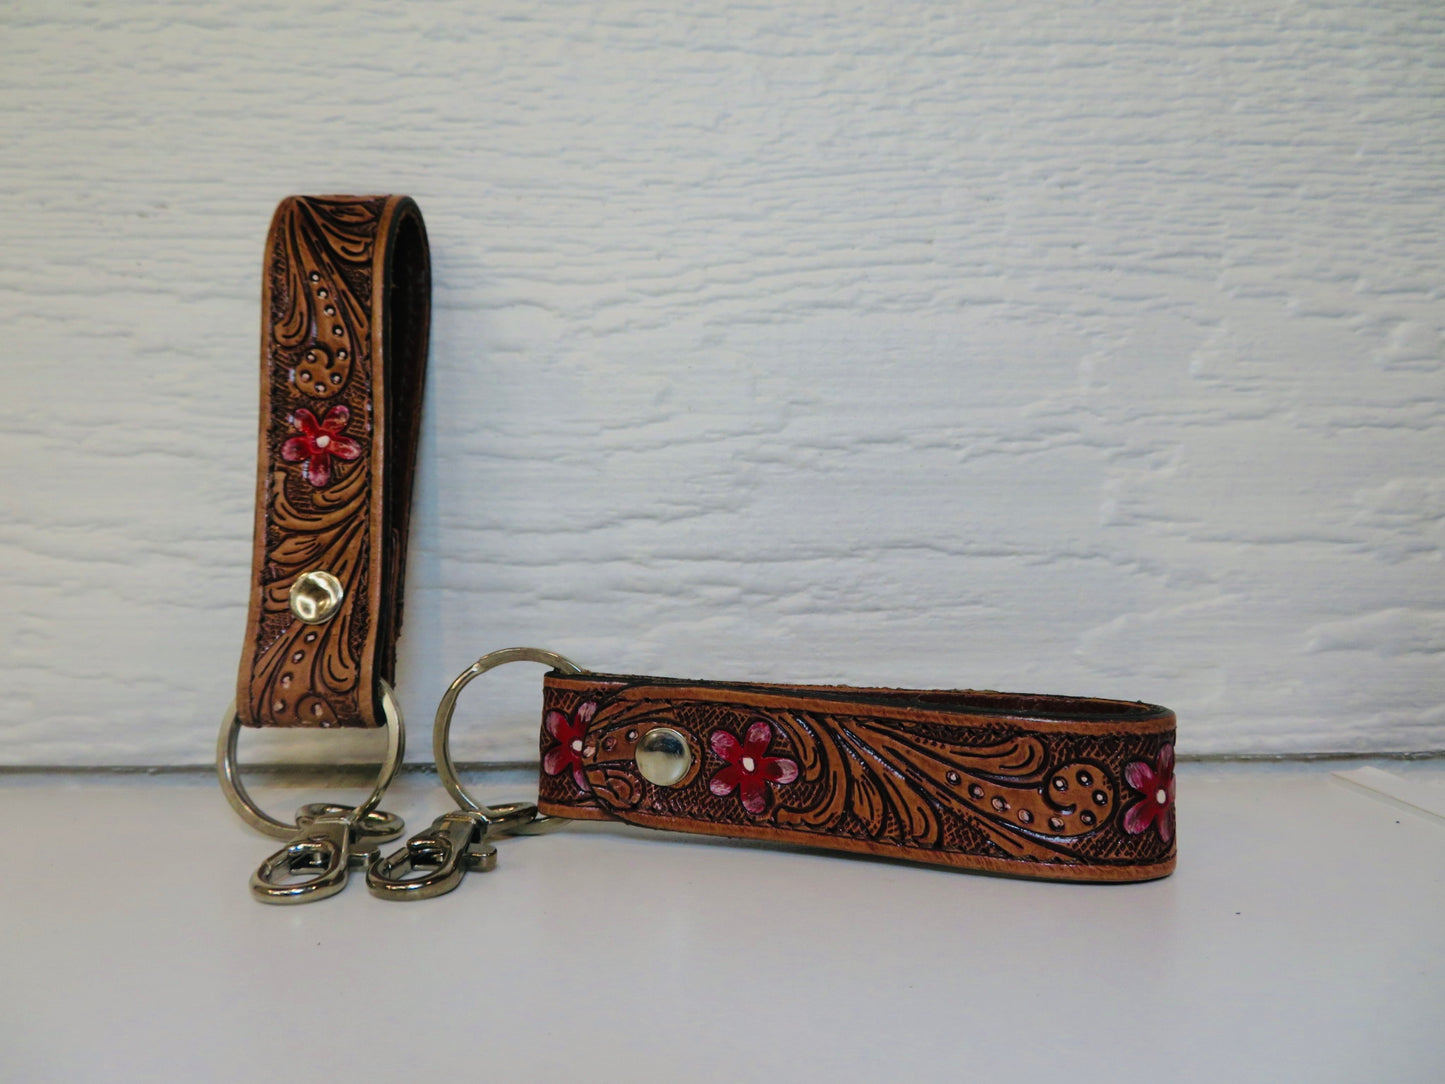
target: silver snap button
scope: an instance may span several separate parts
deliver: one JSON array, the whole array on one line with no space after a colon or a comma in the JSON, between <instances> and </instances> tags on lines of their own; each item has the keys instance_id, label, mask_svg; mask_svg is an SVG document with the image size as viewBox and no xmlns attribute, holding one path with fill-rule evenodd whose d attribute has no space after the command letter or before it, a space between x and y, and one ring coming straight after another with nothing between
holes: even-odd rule
<instances>
[{"instance_id":1,"label":"silver snap button","mask_svg":"<svg viewBox=\"0 0 1445 1084\"><path fill-rule=\"evenodd\" d=\"M678 731L667 727L656 727L647 731L638 741L635 758L639 773L648 781L658 786L670 787L686 776L693 763L693 755L686 737Z\"/></svg>"},{"instance_id":2,"label":"silver snap button","mask_svg":"<svg viewBox=\"0 0 1445 1084\"><path fill-rule=\"evenodd\" d=\"M338 610L345 596L344 588L338 579L327 571L315 570L304 573L295 579L289 593L289 605L292 613L305 624L320 624L329 620Z\"/></svg>"}]
</instances>

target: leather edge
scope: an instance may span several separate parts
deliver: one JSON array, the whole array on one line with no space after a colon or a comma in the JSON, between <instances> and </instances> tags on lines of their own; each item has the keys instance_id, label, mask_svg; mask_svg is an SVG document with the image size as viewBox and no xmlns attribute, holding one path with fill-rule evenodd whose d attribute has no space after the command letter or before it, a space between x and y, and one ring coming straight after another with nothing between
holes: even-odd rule
<instances>
[{"instance_id":1,"label":"leather edge","mask_svg":"<svg viewBox=\"0 0 1445 1084\"><path fill-rule=\"evenodd\" d=\"M251 556L248 578L249 597L243 646L237 678L235 701L238 718L247 727L263 726L252 710L250 686L259 647L256 631L261 624L264 601L264 589L259 576L265 557L265 544L269 455L267 441L272 412L270 366L267 350L270 334L273 293L270 263L277 239L278 228L288 208L298 197L293 195L279 201L270 220L263 247L260 317L260 340L262 347L260 358L261 391L257 424L257 459Z\"/></svg>"},{"instance_id":2,"label":"leather edge","mask_svg":"<svg viewBox=\"0 0 1445 1084\"><path fill-rule=\"evenodd\" d=\"M552 672L544 677L544 687L587 694L605 684L617 686L620 699L690 699L751 708L768 707L835 713L842 702L866 701L870 717L934 721L954 725L986 725L1000 723L1053 733L1104 735L1126 731L1131 734L1161 734L1176 731L1178 719L1171 709L1143 702L1067 696L1005 693L992 690L965 689L928 691L878 687L658 680L652 677L586 672L575 676ZM1119 714L1092 713L1092 717L1072 718L1001 710L974 710L921 706L907 699L913 695L928 695L936 702L943 698L995 697L1054 703L1062 707L1069 704L1088 704L1122 709ZM885 698L877 702L867 701L870 696Z\"/></svg>"},{"instance_id":3,"label":"leather edge","mask_svg":"<svg viewBox=\"0 0 1445 1084\"><path fill-rule=\"evenodd\" d=\"M388 446L392 421L389 403L392 391L387 382L389 313L386 301L386 268L392 252L398 209L407 197L394 195L388 197L378 220L371 269L371 392L372 418L370 507L368 513L368 595L370 619L359 660L360 688L368 691L358 697L357 706L364 727L373 728L380 724L379 691L376 680L380 640L386 619L383 615L386 544L384 533L387 490L393 483L387 470Z\"/></svg>"},{"instance_id":4,"label":"leather edge","mask_svg":"<svg viewBox=\"0 0 1445 1084\"><path fill-rule=\"evenodd\" d=\"M542 814L567 819L619 823L677 835L704 835L748 840L816 850L826 850L946 868L1004 875L1025 879L1062 882L1135 883L1164 879L1176 871L1177 852L1161 862L1143 865L1110 866L1086 864L1049 864L951 852L935 851L759 826L710 824L706 822L691 822L684 827L675 823L649 823L646 815L622 815L595 808L590 809L538 800L538 809Z\"/></svg>"}]
</instances>

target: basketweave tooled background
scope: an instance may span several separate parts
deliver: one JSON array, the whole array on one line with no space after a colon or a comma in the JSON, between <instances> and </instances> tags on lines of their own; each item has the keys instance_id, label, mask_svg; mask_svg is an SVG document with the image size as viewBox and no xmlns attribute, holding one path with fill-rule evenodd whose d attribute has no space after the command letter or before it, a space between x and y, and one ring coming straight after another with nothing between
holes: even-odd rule
<instances>
[{"instance_id":1,"label":"basketweave tooled background","mask_svg":"<svg viewBox=\"0 0 1445 1084\"><path fill-rule=\"evenodd\" d=\"M515 643L544 645L599 669L721 678L994 688L1153 700L1178 710L1183 755L1445 749L1445 531L1441 70L1445 17L1430 3L1062 6L1040 3L692 4L672 13L644 3L55 5L19 0L0 11L0 324L0 613L0 765L207 764L242 642L251 540L262 243L275 201L292 192L407 192L422 206L433 243L435 310L398 692L422 729L447 681L480 652ZM539 695L493 701L491 723L457 733L460 759L535 760Z\"/></svg>"}]
</instances>

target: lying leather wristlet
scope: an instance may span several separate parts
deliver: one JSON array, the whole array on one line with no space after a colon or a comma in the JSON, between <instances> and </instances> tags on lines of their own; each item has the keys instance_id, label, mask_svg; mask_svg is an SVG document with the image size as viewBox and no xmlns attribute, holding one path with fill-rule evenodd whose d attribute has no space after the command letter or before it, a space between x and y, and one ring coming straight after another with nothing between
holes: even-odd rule
<instances>
[{"instance_id":1,"label":"lying leather wristlet","mask_svg":"<svg viewBox=\"0 0 1445 1084\"><path fill-rule=\"evenodd\" d=\"M439 774L460 806L367 874L372 893L391 899L422 898L454 889L466 869L490 869L496 861L492 839L553 826L557 819L617 820L642 827L781 842L1046 880L1141 881L1167 876L1175 868L1173 711L1147 703L982 691L939 691L733 683L590 673L552 652L514 647L485 656L455 680L438 709L433 741ZM540 796L536 810L522 802L490 807L475 801L461 785L449 752L449 728L459 693L472 678L513 660L553 665L544 682Z\"/></svg>"},{"instance_id":2,"label":"lying leather wristlet","mask_svg":"<svg viewBox=\"0 0 1445 1084\"><path fill-rule=\"evenodd\" d=\"M1172 779L1173 712L1153 705L1094 699L967 691L935 691L723 683L598 674L553 674L545 679L540 811L576 819L615 819L650 828L777 841L1021 876L1077 880L1148 880L1173 870Z\"/></svg>"},{"instance_id":3,"label":"lying leather wristlet","mask_svg":"<svg viewBox=\"0 0 1445 1084\"><path fill-rule=\"evenodd\" d=\"M279 203L266 241L262 295L260 439L251 592L235 702L226 714L218 748L218 771L228 800L248 824L291 843L258 870L252 891L269 902L291 902L331 894L343 885L347 869L375 853L377 843L401 834L401 820L373 811L401 761L404 739L401 716L392 696L412 478L415 463L429 327L430 269L426 229L416 204L406 196L296 196ZM238 727L387 727L389 743L378 786L358 807L305 807L295 823L274 819L255 806L241 784L235 765ZM321 870L310 883L281 886L277 882L301 870Z\"/></svg>"}]
</instances>

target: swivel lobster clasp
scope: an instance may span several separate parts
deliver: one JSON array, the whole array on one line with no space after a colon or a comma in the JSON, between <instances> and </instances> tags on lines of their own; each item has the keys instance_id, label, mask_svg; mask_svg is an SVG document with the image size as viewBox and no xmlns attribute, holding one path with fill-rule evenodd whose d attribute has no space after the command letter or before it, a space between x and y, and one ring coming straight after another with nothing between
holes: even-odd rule
<instances>
[{"instance_id":1,"label":"swivel lobster clasp","mask_svg":"<svg viewBox=\"0 0 1445 1084\"><path fill-rule=\"evenodd\" d=\"M367 871L368 889L379 898L393 900L416 900L432 898L453 891L468 871L483 872L495 869L498 853L490 841L497 836L515 833L535 819L538 810L530 803L510 803L484 811L454 810L437 818L428 829L412 837L404 848L375 862ZM413 875L419 870L430 871L418 876Z\"/></svg>"},{"instance_id":2,"label":"swivel lobster clasp","mask_svg":"<svg viewBox=\"0 0 1445 1084\"><path fill-rule=\"evenodd\" d=\"M285 846L267 858L251 877L250 886L253 895L263 903L288 904L309 902L333 895L345 887L351 869L369 868L380 853L380 844L397 838L404 830L403 820L393 814L376 811L357 816L355 809L323 803L304 805L296 816L297 833Z\"/></svg>"}]
</instances>

